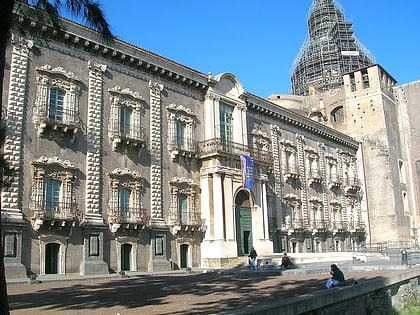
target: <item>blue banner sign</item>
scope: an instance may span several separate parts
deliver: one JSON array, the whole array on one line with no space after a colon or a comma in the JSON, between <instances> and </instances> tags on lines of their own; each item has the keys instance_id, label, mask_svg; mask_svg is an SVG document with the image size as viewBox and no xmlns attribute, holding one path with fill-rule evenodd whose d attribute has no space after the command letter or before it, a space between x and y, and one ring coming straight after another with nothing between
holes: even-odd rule
<instances>
[{"instance_id":1,"label":"blue banner sign","mask_svg":"<svg viewBox=\"0 0 420 315\"><path fill-rule=\"evenodd\" d=\"M252 189L254 184L254 162L253 158L249 156L241 155L240 157L241 163L242 179L242 183L244 188Z\"/></svg>"}]
</instances>

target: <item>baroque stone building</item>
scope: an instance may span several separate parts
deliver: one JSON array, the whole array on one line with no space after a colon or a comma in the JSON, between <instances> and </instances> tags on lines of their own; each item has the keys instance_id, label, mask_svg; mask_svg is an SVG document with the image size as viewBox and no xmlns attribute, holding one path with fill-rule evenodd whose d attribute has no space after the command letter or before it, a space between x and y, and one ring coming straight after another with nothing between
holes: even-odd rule
<instances>
[{"instance_id":1,"label":"baroque stone building","mask_svg":"<svg viewBox=\"0 0 420 315\"><path fill-rule=\"evenodd\" d=\"M371 211L381 202L395 205L380 213L393 243L407 241L397 233L409 233L411 209L395 211L397 206L411 203L409 195L418 188L410 183L400 183L400 170L406 162L412 173L419 166L404 157L415 149L407 144L395 146L403 131L398 128L387 130L394 118L413 125L410 103L418 96L418 85L394 88L395 80L378 65L371 65L342 75L342 87L307 96L273 94L267 100L245 91L234 74L224 73L214 76L200 72L119 40L105 43L96 32L67 20L63 20L63 30L57 30L16 14L16 24L37 32L20 33L14 28L7 53L3 99L6 130L4 153L10 164L17 169L12 186L2 191L2 229L7 277L19 277L29 274L94 274L123 271L157 271L191 267L219 267L247 254L253 245L261 256L285 251L296 252L363 251L367 241L384 241L381 227L373 223ZM372 180L386 165L388 182L384 181L382 199L372 192L378 183ZM382 118L382 125L360 124L355 115ZM389 188L389 183L402 186L407 198ZM363 87L360 82L365 71L369 74L369 88ZM367 136L362 130L375 127L383 132ZM365 146L367 138L386 147ZM400 116L397 107L401 105L406 115ZM398 220L398 232L391 224Z\"/></svg>"}]
</instances>

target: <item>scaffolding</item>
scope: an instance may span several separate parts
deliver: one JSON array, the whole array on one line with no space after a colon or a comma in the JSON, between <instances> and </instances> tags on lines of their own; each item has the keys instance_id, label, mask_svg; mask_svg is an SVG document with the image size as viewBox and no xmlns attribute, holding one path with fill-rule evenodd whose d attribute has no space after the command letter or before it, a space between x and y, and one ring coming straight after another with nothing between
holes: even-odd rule
<instances>
[{"instance_id":1,"label":"scaffolding","mask_svg":"<svg viewBox=\"0 0 420 315\"><path fill-rule=\"evenodd\" d=\"M353 23L344 19L344 11L340 4L335 0L313 0L312 4L307 16L308 26L308 33L300 51L293 64L291 71L292 92L296 95L311 95L315 93L323 92L341 87L343 83L342 77L344 73L351 72L375 63L374 58L368 50L360 43L354 35Z\"/></svg>"}]
</instances>

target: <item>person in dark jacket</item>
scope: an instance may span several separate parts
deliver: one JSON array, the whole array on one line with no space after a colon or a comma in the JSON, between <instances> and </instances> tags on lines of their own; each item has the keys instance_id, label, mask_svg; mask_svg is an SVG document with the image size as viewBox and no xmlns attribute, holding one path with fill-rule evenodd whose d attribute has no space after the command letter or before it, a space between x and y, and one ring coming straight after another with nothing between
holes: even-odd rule
<instances>
[{"instance_id":1,"label":"person in dark jacket","mask_svg":"<svg viewBox=\"0 0 420 315\"><path fill-rule=\"evenodd\" d=\"M293 264L288 256L286 252L285 252L282 258L281 264L280 267L286 269L290 266L294 265Z\"/></svg>"},{"instance_id":2,"label":"person in dark jacket","mask_svg":"<svg viewBox=\"0 0 420 315\"><path fill-rule=\"evenodd\" d=\"M257 271L258 271L257 260L257 254L256 250L252 246L250 253L248 257L249 257L251 262L252 268L252 270Z\"/></svg>"},{"instance_id":3,"label":"person in dark jacket","mask_svg":"<svg viewBox=\"0 0 420 315\"><path fill-rule=\"evenodd\" d=\"M345 281L345 277L343 272L340 270L336 264L332 264L330 274L331 274L331 278L327 281L326 286L328 288L339 286L343 286Z\"/></svg>"}]
</instances>

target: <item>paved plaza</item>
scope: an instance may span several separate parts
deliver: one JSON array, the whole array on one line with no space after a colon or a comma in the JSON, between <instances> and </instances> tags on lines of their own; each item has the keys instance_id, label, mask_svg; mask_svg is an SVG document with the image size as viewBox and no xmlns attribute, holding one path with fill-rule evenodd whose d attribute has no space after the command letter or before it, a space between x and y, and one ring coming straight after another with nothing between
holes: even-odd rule
<instances>
[{"instance_id":1,"label":"paved plaza","mask_svg":"<svg viewBox=\"0 0 420 315\"><path fill-rule=\"evenodd\" d=\"M211 314L253 306L310 293L320 290L326 290L324 284L329 275L326 269L325 273L293 275L285 275L262 272L236 272L172 273L163 275L147 274L133 274L125 278L118 277L96 278L68 278L64 276L59 280L46 277L39 283L8 283L9 302L12 315L63 314L114 314L124 315L139 314L145 315L154 314ZM389 270L376 270L374 271L346 271L347 283L351 284L356 279L359 283L393 272Z\"/></svg>"}]
</instances>

